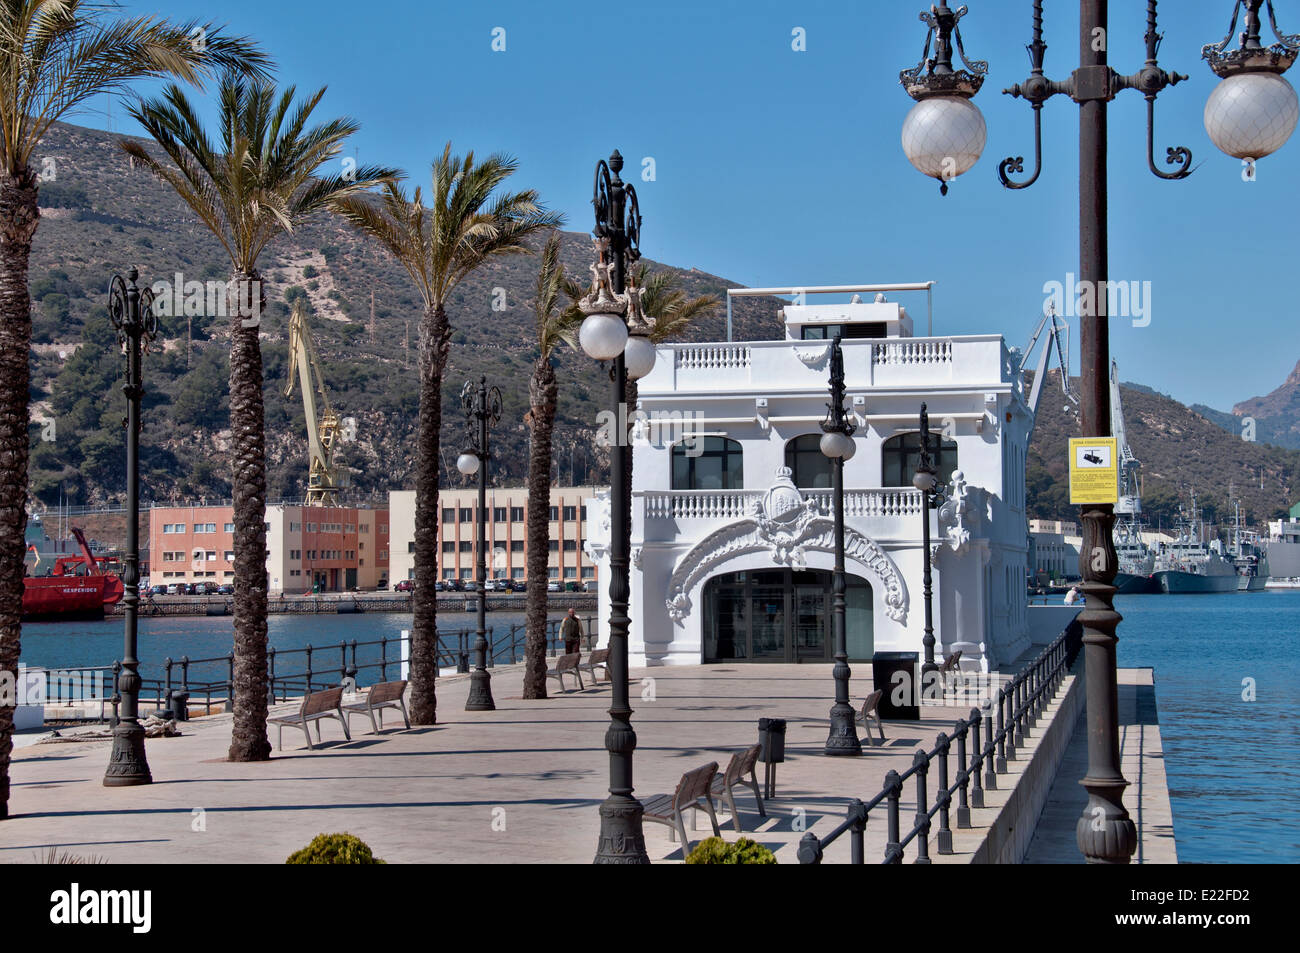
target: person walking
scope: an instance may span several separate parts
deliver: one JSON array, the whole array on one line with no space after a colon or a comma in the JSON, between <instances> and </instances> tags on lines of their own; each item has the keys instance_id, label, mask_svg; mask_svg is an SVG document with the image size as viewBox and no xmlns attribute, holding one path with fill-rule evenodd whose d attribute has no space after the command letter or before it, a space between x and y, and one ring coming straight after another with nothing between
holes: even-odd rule
<instances>
[{"instance_id":1,"label":"person walking","mask_svg":"<svg viewBox=\"0 0 1300 953\"><path fill-rule=\"evenodd\" d=\"M584 634L582 624L573 608L569 608L567 613L561 625L560 635L564 643L564 651L566 655L580 652L581 640Z\"/></svg>"}]
</instances>

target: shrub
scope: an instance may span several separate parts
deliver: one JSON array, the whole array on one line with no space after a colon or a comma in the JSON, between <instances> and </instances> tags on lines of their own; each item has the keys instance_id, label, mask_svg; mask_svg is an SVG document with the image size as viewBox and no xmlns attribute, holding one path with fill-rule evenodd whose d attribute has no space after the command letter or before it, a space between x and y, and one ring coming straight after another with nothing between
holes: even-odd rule
<instances>
[{"instance_id":1,"label":"shrub","mask_svg":"<svg viewBox=\"0 0 1300 953\"><path fill-rule=\"evenodd\" d=\"M303 267L303 277L307 279L315 278L319 273L315 266L309 264Z\"/></svg>"},{"instance_id":2,"label":"shrub","mask_svg":"<svg viewBox=\"0 0 1300 953\"><path fill-rule=\"evenodd\" d=\"M345 833L318 834L308 846L290 855L285 864L382 864L386 862L374 857L370 847L353 835Z\"/></svg>"},{"instance_id":3,"label":"shrub","mask_svg":"<svg viewBox=\"0 0 1300 953\"><path fill-rule=\"evenodd\" d=\"M688 855L685 862L691 864L776 864L777 862L772 852L761 845L747 838L741 838L733 843L726 842L720 837L710 837L700 842Z\"/></svg>"}]
</instances>

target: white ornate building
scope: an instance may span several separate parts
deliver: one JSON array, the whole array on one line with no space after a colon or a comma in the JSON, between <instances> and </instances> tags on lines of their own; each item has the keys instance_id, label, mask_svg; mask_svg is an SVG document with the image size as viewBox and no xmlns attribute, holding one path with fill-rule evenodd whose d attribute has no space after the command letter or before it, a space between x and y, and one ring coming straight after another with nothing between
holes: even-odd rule
<instances>
[{"instance_id":1,"label":"white ornate building","mask_svg":"<svg viewBox=\"0 0 1300 953\"><path fill-rule=\"evenodd\" d=\"M927 402L940 480L948 500L931 515L936 653L962 649L964 667L986 669L1019 656L1030 644L1025 592L1027 553L1024 472L1029 418L1017 355L999 335L914 337L908 312L879 294L874 302L783 307L784 341L661 345L654 370L639 382L639 408L634 417L630 652L632 666L732 661L826 661L830 659L830 578L834 547L829 464L818 448L828 401L830 338L841 335L855 452L845 465L845 497L848 649L850 660L869 660L874 651L922 651L922 496L911 484L919 456L919 412ZM608 581L608 496L592 500L588 550ZM607 585L600 586L601 618L608 618Z\"/></svg>"}]
</instances>

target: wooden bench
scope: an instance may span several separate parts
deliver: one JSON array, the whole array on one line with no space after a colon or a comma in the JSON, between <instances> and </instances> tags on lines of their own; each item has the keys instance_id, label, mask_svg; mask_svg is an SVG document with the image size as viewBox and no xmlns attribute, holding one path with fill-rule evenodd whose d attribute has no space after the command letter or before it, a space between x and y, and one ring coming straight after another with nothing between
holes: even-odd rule
<instances>
[{"instance_id":1,"label":"wooden bench","mask_svg":"<svg viewBox=\"0 0 1300 953\"><path fill-rule=\"evenodd\" d=\"M342 707L349 718L354 714L363 713L369 717L372 725L372 733L379 734L382 729L383 708L395 708L400 711L407 729L411 727L407 710L404 703L404 695L408 682L404 680L377 683L370 688L364 700Z\"/></svg>"},{"instance_id":2,"label":"wooden bench","mask_svg":"<svg viewBox=\"0 0 1300 953\"><path fill-rule=\"evenodd\" d=\"M875 690L865 698L859 718L866 730L866 739L874 747L877 743L871 732L870 719L874 719L880 738L879 744L883 746L886 740L878 708L880 702L883 696L883 690Z\"/></svg>"},{"instance_id":3,"label":"wooden bench","mask_svg":"<svg viewBox=\"0 0 1300 953\"><path fill-rule=\"evenodd\" d=\"M277 749L282 750L282 732L284 726L300 727L304 732L308 748L314 750L309 729L312 723L316 723L317 741L322 741L320 722L327 718L337 719L342 726L345 738L350 741L350 732L347 721L341 706L344 687L339 686L306 695L297 713L267 718L268 724L276 724L278 730Z\"/></svg>"},{"instance_id":4,"label":"wooden bench","mask_svg":"<svg viewBox=\"0 0 1300 953\"><path fill-rule=\"evenodd\" d=\"M554 678L559 682L561 690L565 691L564 678L568 674L576 679L579 689L585 689L581 676L580 665L581 653L572 653L558 657L556 666L546 672L547 678Z\"/></svg>"},{"instance_id":5,"label":"wooden bench","mask_svg":"<svg viewBox=\"0 0 1300 953\"><path fill-rule=\"evenodd\" d=\"M590 674L595 685L599 680L596 671L597 667L603 668L606 680L610 680L610 675L608 661L609 649L592 649L586 662L579 665L579 670L587 670Z\"/></svg>"},{"instance_id":6,"label":"wooden bench","mask_svg":"<svg viewBox=\"0 0 1300 953\"><path fill-rule=\"evenodd\" d=\"M683 812L688 809L698 810L703 805L710 816L714 836L721 836L711 792L718 767L716 761L687 772L682 776L674 793L655 795L643 801L644 819L669 826L674 832L672 839L681 838L683 857L690 851L690 845L684 823ZM692 819L692 830L696 829L694 813Z\"/></svg>"},{"instance_id":7,"label":"wooden bench","mask_svg":"<svg viewBox=\"0 0 1300 953\"><path fill-rule=\"evenodd\" d=\"M753 791L756 799L759 816L767 817L756 778L755 766L762 746L757 743L744 751L733 754L725 773L714 777L710 790L711 795L722 796L731 815L734 829L738 833L743 833L740 815L734 799L733 788L738 785L748 785Z\"/></svg>"}]
</instances>

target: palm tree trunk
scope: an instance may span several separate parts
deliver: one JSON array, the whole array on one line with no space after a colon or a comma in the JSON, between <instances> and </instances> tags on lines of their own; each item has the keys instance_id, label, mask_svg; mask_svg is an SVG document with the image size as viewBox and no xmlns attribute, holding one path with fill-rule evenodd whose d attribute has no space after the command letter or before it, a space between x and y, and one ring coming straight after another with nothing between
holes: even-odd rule
<instances>
[{"instance_id":1,"label":"palm tree trunk","mask_svg":"<svg viewBox=\"0 0 1300 953\"><path fill-rule=\"evenodd\" d=\"M37 179L31 168L24 168L17 176L0 170L0 684L16 685L20 645L25 546L29 410L31 324L30 303L27 278L31 242L39 220ZM0 820L8 817L9 773L15 707L0 699Z\"/></svg>"},{"instance_id":2,"label":"palm tree trunk","mask_svg":"<svg viewBox=\"0 0 1300 953\"><path fill-rule=\"evenodd\" d=\"M527 582L525 659L523 699L546 699L546 628L548 601L549 523L549 496L552 459L552 438L558 391L556 376L548 356L544 355L536 362L530 384L530 421L532 441L527 482L529 502L527 516Z\"/></svg>"},{"instance_id":3,"label":"palm tree trunk","mask_svg":"<svg viewBox=\"0 0 1300 953\"><path fill-rule=\"evenodd\" d=\"M266 725L268 708L266 531L265 526L266 483L263 372L258 323L248 312L253 295L259 296L257 316L266 309L259 273L233 273L227 299L232 331L230 362L230 415L233 467L232 478L235 564L233 726L228 758L232 761L268 761L271 752Z\"/></svg>"},{"instance_id":4,"label":"palm tree trunk","mask_svg":"<svg viewBox=\"0 0 1300 953\"><path fill-rule=\"evenodd\" d=\"M440 303L426 310L422 316L419 340L420 388L416 467L415 564L415 586L413 594L413 625L410 650L411 720L413 724L436 725L437 634L435 585L437 580L438 557L440 442L442 383L450 346L450 332L444 306Z\"/></svg>"}]
</instances>

